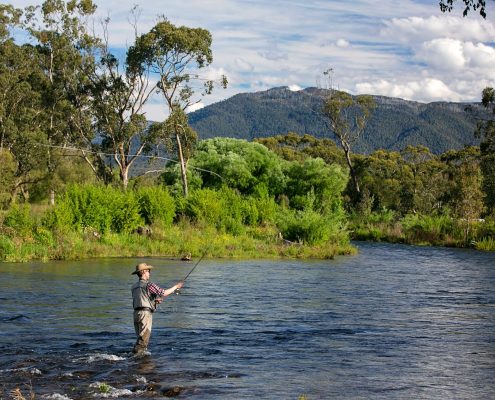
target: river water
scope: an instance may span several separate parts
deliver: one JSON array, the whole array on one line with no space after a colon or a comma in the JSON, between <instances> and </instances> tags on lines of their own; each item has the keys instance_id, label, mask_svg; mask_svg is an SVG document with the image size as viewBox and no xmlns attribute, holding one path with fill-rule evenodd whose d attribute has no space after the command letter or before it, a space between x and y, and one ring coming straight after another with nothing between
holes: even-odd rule
<instances>
[{"instance_id":1,"label":"river water","mask_svg":"<svg viewBox=\"0 0 495 400\"><path fill-rule=\"evenodd\" d=\"M0 264L0 398L9 398L17 387L26 398L31 392L39 399L137 398L228 399L419 399L495 399L495 254L467 250L359 243L360 255L320 261L203 260L188 279L180 295L169 295L155 315L149 355L137 358L130 353L134 340L130 294L130 287L137 278L131 273L136 263L144 260L156 266L151 279L167 288L186 275L193 264L164 259L111 259L48 263Z\"/></svg>"}]
</instances>

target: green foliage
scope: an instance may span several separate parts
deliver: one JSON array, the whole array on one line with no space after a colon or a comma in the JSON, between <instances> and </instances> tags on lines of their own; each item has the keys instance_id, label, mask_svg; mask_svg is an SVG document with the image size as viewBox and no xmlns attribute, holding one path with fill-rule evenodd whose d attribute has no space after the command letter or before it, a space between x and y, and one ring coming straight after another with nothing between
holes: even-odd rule
<instances>
[{"instance_id":1,"label":"green foliage","mask_svg":"<svg viewBox=\"0 0 495 400\"><path fill-rule=\"evenodd\" d=\"M130 233L135 230L141 225L143 224L143 220L140 214L139 202L134 193L129 191L130 192L121 192L116 195L114 193L114 199L113 204L110 205L110 209L108 210L111 214L112 220L111 227L112 231L122 233Z\"/></svg>"},{"instance_id":2,"label":"green foliage","mask_svg":"<svg viewBox=\"0 0 495 400\"><path fill-rule=\"evenodd\" d=\"M240 193L247 194L253 193L258 185L265 185L268 189L270 195L276 195L282 193L285 187L286 178L283 172L283 161L275 154L259 143L251 143L244 140L225 138L218 138L202 141L198 146L197 151L191 163L192 166L199 169L204 187L218 188L224 185L237 189Z\"/></svg>"},{"instance_id":3,"label":"green foliage","mask_svg":"<svg viewBox=\"0 0 495 400\"><path fill-rule=\"evenodd\" d=\"M202 189L192 192L186 200L186 206L185 213L193 220L208 225L214 226L221 231L225 231L234 234L240 234L243 230L243 220L250 218L245 215L252 216L253 212L249 206L249 202L246 206L246 200L239 195L234 190L225 187L218 191L210 189Z\"/></svg>"},{"instance_id":4,"label":"green foliage","mask_svg":"<svg viewBox=\"0 0 495 400\"><path fill-rule=\"evenodd\" d=\"M323 213L338 210L342 207L342 193L346 186L348 177L346 173L337 165L328 165L321 159L307 158L303 163L293 162L289 165L287 173L289 179L285 193L289 196L291 208L302 209L306 207L307 197L310 192L314 194L314 201L311 207L318 211Z\"/></svg>"},{"instance_id":5,"label":"green foliage","mask_svg":"<svg viewBox=\"0 0 495 400\"><path fill-rule=\"evenodd\" d=\"M137 195L140 209L140 213L146 224L152 224L158 221L168 226L172 224L175 216L175 203L173 198L165 187L150 187L138 190Z\"/></svg>"},{"instance_id":6,"label":"green foliage","mask_svg":"<svg viewBox=\"0 0 495 400\"><path fill-rule=\"evenodd\" d=\"M462 232L454 219L447 215L430 215L408 214L401 221L403 228L408 239L414 243L427 243L436 244L449 239L449 236L453 238L458 238L462 237Z\"/></svg>"},{"instance_id":7,"label":"green foliage","mask_svg":"<svg viewBox=\"0 0 495 400\"><path fill-rule=\"evenodd\" d=\"M20 205L14 204L7 212L4 218L3 225L7 227L12 228L14 232L23 237L26 237L30 235L33 227L33 221L31 217L30 209L29 205Z\"/></svg>"},{"instance_id":8,"label":"green foliage","mask_svg":"<svg viewBox=\"0 0 495 400\"><path fill-rule=\"evenodd\" d=\"M309 245L320 245L325 243L332 239L333 243L345 243L347 240L347 233L343 230L343 226L341 216L337 215L327 215L316 212L309 208L304 210L284 210L280 212L277 221L277 225L283 237L288 240Z\"/></svg>"},{"instance_id":9,"label":"green foliage","mask_svg":"<svg viewBox=\"0 0 495 400\"><path fill-rule=\"evenodd\" d=\"M123 191L107 187L101 187L86 185L71 185L44 221L46 226L63 230L69 230L73 229L81 231L89 227L101 233L112 231L119 232L131 232L143 223L141 212L138 200L132 191Z\"/></svg>"},{"instance_id":10,"label":"green foliage","mask_svg":"<svg viewBox=\"0 0 495 400\"><path fill-rule=\"evenodd\" d=\"M15 184L15 175L16 167L14 157L12 153L2 148L0 151L0 209L5 208L7 204L11 201L11 194L14 188Z\"/></svg>"},{"instance_id":11,"label":"green foliage","mask_svg":"<svg viewBox=\"0 0 495 400\"><path fill-rule=\"evenodd\" d=\"M11 238L6 235L0 234L0 259L1 261L5 261L9 259L9 257L11 257L15 251L15 247L13 243Z\"/></svg>"}]
</instances>

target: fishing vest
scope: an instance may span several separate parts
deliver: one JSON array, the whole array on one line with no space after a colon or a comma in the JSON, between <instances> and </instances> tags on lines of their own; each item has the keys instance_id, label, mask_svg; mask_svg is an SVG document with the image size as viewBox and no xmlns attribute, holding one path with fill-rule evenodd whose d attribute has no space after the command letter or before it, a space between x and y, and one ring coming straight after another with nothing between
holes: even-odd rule
<instances>
[{"instance_id":1,"label":"fishing vest","mask_svg":"<svg viewBox=\"0 0 495 400\"><path fill-rule=\"evenodd\" d=\"M148 281L140 280L132 286L133 308L135 309L144 307L148 307L154 312L156 308L155 303L155 295L150 296L147 289Z\"/></svg>"}]
</instances>

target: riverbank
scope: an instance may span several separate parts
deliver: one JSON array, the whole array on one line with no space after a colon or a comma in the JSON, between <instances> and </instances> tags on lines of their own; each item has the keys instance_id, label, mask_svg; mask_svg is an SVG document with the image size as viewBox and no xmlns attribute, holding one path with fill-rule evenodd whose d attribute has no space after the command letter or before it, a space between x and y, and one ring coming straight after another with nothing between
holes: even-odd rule
<instances>
[{"instance_id":1,"label":"riverbank","mask_svg":"<svg viewBox=\"0 0 495 400\"><path fill-rule=\"evenodd\" d=\"M349 243L331 244L312 246L290 242L279 237L274 227L259 227L247 229L244 233L235 236L231 234L219 232L212 227L198 227L186 222L168 227L153 226L145 229L140 233L110 233L101 234L89 228L82 232L68 231L55 233L42 228L36 228L32 235L10 237L6 235L0 235L0 260L10 262L23 262L38 260L46 262L52 260L74 260L103 257L164 257L181 258L189 254L194 259L204 254L208 257L219 258L250 259L269 259L284 258L307 259L331 259L338 255L356 254L358 250Z\"/></svg>"},{"instance_id":2,"label":"riverbank","mask_svg":"<svg viewBox=\"0 0 495 400\"><path fill-rule=\"evenodd\" d=\"M360 215L351 217L349 227L352 240L408 244L413 245L464 248L471 248L484 251L495 251L495 221L491 219L480 219L468 221L455 219L444 215L433 216L427 215L411 214L398 218L391 212L386 211L381 213L373 213L364 216Z\"/></svg>"}]
</instances>

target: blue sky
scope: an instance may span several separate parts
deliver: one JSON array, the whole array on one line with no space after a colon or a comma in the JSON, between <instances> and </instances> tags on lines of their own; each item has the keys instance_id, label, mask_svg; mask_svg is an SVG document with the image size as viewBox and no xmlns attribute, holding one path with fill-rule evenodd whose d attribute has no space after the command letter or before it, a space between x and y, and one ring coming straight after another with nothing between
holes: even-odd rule
<instances>
[{"instance_id":1,"label":"blue sky","mask_svg":"<svg viewBox=\"0 0 495 400\"><path fill-rule=\"evenodd\" d=\"M110 42L114 48L124 48L132 44L133 30L129 23L129 11L136 3L141 9L138 27L140 33L145 33L156 23L158 15L163 15L176 25L206 28L212 33L214 63L203 73L212 78L225 74L229 80L228 90L218 89L210 96L202 98L198 107L228 98L237 93L265 90L277 86L287 86L294 90L317 85L328 85L322 79L322 71L332 69L332 86L356 94L365 93L397 97L424 102L435 101L479 101L483 87L495 85L495 3L488 0L488 16L485 21L475 12L466 18L462 18L462 8L460 4L449 14L440 13L437 0L380 0L333 1L329 0L190 0L186 1L170 0L94 0L98 7L97 16L110 18ZM165 117L164 104L157 98L147 106L148 119L161 120ZM33 1L17 0L11 3L19 7L37 3Z\"/></svg>"}]
</instances>

